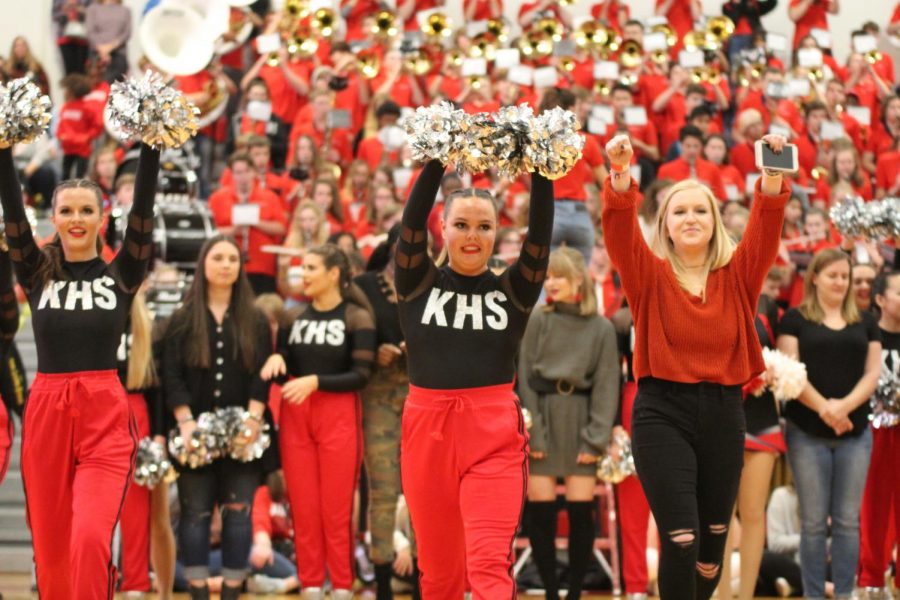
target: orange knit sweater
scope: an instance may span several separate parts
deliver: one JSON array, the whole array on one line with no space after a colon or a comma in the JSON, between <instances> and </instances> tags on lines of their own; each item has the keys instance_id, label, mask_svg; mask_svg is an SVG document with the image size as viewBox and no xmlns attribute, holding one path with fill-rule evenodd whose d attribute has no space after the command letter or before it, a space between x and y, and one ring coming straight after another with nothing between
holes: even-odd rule
<instances>
[{"instance_id":1,"label":"orange knit sweater","mask_svg":"<svg viewBox=\"0 0 900 600\"><path fill-rule=\"evenodd\" d=\"M759 294L768 271L776 258L782 226L784 208L790 196L789 188L784 183L780 195L768 196L761 193L758 180L745 233L729 264L709 273L706 285L706 302L681 288L669 263L654 254L643 239L636 212L638 189L635 183L624 193L615 192L608 178L603 191L602 226L609 255L619 272L635 323L634 374L637 379L648 376L685 383L713 382L725 385L740 385L765 369L754 321Z\"/></svg>"}]
</instances>

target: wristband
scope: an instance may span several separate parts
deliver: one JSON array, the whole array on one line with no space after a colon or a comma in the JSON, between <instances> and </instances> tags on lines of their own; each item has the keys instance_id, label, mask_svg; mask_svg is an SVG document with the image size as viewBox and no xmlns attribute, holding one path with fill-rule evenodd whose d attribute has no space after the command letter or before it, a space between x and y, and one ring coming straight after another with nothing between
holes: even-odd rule
<instances>
[{"instance_id":1,"label":"wristband","mask_svg":"<svg viewBox=\"0 0 900 600\"><path fill-rule=\"evenodd\" d=\"M611 162L610 170L614 173L620 174L624 173L629 170L629 165L617 165Z\"/></svg>"},{"instance_id":2,"label":"wristband","mask_svg":"<svg viewBox=\"0 0 900 600\"><path fill-rule=\"evenodd\" d=\"M190 417L185 419L177 421L177 424L180 426L189 422L195 421L196 420L192 417Z\"/></svg>"}]
</instances>

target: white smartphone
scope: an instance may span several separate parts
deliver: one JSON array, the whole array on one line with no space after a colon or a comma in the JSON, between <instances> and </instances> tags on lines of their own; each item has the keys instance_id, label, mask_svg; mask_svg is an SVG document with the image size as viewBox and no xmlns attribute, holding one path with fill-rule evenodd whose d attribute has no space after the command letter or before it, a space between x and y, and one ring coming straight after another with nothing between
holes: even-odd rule
<instances>
[{"instance_id":1,"label":"white smartphone","mask_svg":"<svg viewBox=\"0 0 900 600\"><path fill-rule=\"evenodd\" d=\"M758 140L755 144L755 160L757 168L762 169L767 169L785 172L795 172L799 169L797 145L792 144L785 144L781 153L776 154L764 141Z\"/></svg>"}]
</instances>

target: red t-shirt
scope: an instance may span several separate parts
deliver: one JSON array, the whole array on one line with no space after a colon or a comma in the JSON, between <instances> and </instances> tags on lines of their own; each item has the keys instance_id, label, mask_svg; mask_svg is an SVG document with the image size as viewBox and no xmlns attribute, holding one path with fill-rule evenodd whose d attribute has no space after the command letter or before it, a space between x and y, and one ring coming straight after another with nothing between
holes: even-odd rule
<instances>
[{"instance_id":1,"label":"red t-shirt","mask_svg":"<svg viewBox=\"0 0 900 600\"><path fill-rule=\"evenodd\" d=\"M365 39L367 36L362 27L363 18L368 15L374 15L378 13L381 3L377 0L357 0L348 15L344 15L347 27L346 38L347 42ZM341 0L340 6L342 10L351 0Z\"/></svg>"},{"instance_id":2,"label":"red t-shirt","mask_svg":"<svg viewBox=\"0 0 900 600\"><path fill-rule=\"evenodd\" d=\"M693 16L691 10L691 0L674 0L673 4L666 15L670 25L676 32L678 41L672 50L676 52L683 47L683 37L689 32L693 30ZM658 8L668 0L656 0L655 7Z\"/></svg>"},{"instance_id":3,"label":"red t-shirt","mask_svg":"<svg viewBox=\"0 0 900 600\"><path fill-rule=\"evenodd\" d=\"M108 99L111 87L109 83L102 81L89 93L81 99L84 102L86 107L94 113L98 122L103 122L103 115Z\"/></svg>"},{"instance_id":4,"label":"red t-shirt","mask_svg":"<svg viewBox=\"0 0 900 600\"><path fill-rule=\"evenodd\" d=\"M429 10L437 6L436 0L415 0L415 7L409 19L405 23L405 31L416 31L420 30L417 18L417 14L421 11Z\"/></svg>"},{"instance_id":5,"label":"red t-shirt","mask_svg":"<svg viewBox=\"0 0 900 600\"><path fill-rule=\"evenodd\" d=\"M590 12L591 16L596 20L606 20L608 26L620 33L624 22L619 22L619 15L621 10L624 10L626 21L631 18L631 14L629 6L617 0L603 0L596 3L591 7Z\"/></svg>"},{"instance_id":6,"label":"red t-shirt","mask_svg":"<svg viewBox=\"0 0 900 600\"><path fill-rule=\"evenodd\" d=\"M272 236L250 226L245 267L246 272L274 277L277 272L276 255L262 252L261 247L265 245L280 245L284 236ZM232 225L232 208L240 202L234 189L230 187L224 187L212 194L209 199L208 205L217 227L228 227ZM260 205L260 221L277 221L287 226L288 219L280 198L269 190L256 188L251 192L248 202ZM239 234L235 236L239 247L244 248L244 236Z\"/></svg>"},{"instance_id":7,"label":"red t-shirt","mask_svg":"<svg viewBox=\"0 0 900 600\"><path fill-rule=\"evenodd\" d=\"M877 156L894 150L894 139L891 133L885 126L882 121L875 122L875 124L869 139L869 142L866 150L873 153Z\"/></svg>"},{"instance_id":8,"label":"red t-shirt","mask_svg":"<svg viewBox=\"0 0 900 600\"><path fill-rule=\"evenodd\" d=\"M793 101L786 99L778 100L776 111L776 115L786 122L796 132L802 131L805 125L801 114L797 106ZM756 109L762 116L766 129L768 129L772 120L772 116L766 107L763 97L763 92L758 90L751 90L747 94L744 100L740 105L736 113L738 115L745 110L751 108Z\"/></svg>"},{"instance_id":9,"label":"red t-shirt","mask_svg":"<svg viewBox=\"0 0 900 600\"><path fill-rule=\"evenodd\" d=\"M745 193L746 183L746 178L734 165L729 164L719 166L722 181L726 196L730 200L735 199L742 200Z\"/></svg>"},{"instance_id":10,"label":"red t-shirt","mask_svg":"<svg viewBox=\"0 0 900 600\"><path fill-rule=\"evenodd\" d=\"M291 130L287 160L288 165L292 162L297 139L304 135L311 137L315 142L317 149L322 150L325 142L325 131L321 131L316 128L312 120L302 119L296 119ZM340 156L340 162L344 165L348 165L352 159L352 147L346 131L334 128L331 132L331 138L330 143L332 148L337 151Z\"/></svg>"},{"instance_id":11,"label":"red t-shirt","mask_svg":"<svg viewBox=\"0 0 900 600\"><path fill-rule=\"evenodd\" d=\"M440 85L437 90L446 95L449 99L454 100L461 94L463 87L463 81L461 77L451 77L444 75ZM427 77L427 83L429 88L437 78L442 75L437 74L432 74Z\"/></svg>"},{"instance_id":12,"label":"red t-shirt","mask_svg":"<svg viewBox=\"0 0 900 600\"><path fill-rule=\"evenodd\" d=\"M742 176L746 178L749 173L753 173L757 171L755 161L755 152L754 143L750 142L740 143L733 146L729 153L730 163L738 169Z\"/></svg>"},{"instance_id":13,"label":"red t-shirt","mask_svg":"<svg viewBox=\"0 0 900 600\"><path fill-rule=\"evenodd\" d=\"M892 25L898 22L900 22L900 3L899 1L895 7L895 8L891 18L890 23Z\"/></svg>"},{"instance_id":14,"label":"red t-shirt","mask_svg":"<svg viewBox=\"0 0 900 600\"><path fill-rule=\"evenodd\" d=\"M471 20L476 21L487 20L493 18L499 18L502 14L502 0L499 3L501 9L500 14L494 15L491 10L491 0L463 0L463 11L464 19L473 3L475 6L474 13Z\"/></svg>"},{"instance_id":15,"label":"red t-shirt","mask_svg":"<svg viewBox=\"0 0 900 600\"><path fill-rule=\"evenodd\" d=\"M265 63L260 70L259 75L267 84L272 105L272 112L287 123L292 123L297 112L306 102L306 98L299 95L290 84L281 70L281 66L273 67ZM306 81L310 80L312 70L314 66L311 62L302 60L294 62L289 62L289 67L293 72Z\"/></svg>"},{"instance_id":16,"label":"red t-shirt","mask_svg":"<svg viewBox=\"0 0 900 600\"><path fill-rule=\"evenodd\" d=\"M404 74L399 77L391 87L389 93L390 99L394 101L398 106L415 108L412 98L412 89L409 76ZM382 70L377 76L372 79L370 83L372 92L375 93L385 82L387 78L387 74Z\"/></svg>"},{"instance_id":17,"label":"red t-shirt","mask_svg":"<svg viewBox=\"0 0 900 600\"><path fill-rule=\"evenodd\" d=\"M722 202L727 198L720 171L718 166L711 162L698 158L695 165L696 179L710 188L715 196ZM670 179L677 182L691 177L690 166L683 158L679 158L662 165L657 174L657 179Z\"/></svg>"},{"instance_id":18,"label":"red t-shirt","mask_svg":"<svg viewBox=\"0 0 900 600\"><path fill-rule=\"evenodd\" d=\"M576 162L572 169L563 177L554 181L554 198L559 199L565 199L581 201L587 201L587 194L584 188L588 184L594 181L593 169L604 164L603 154L599 142L592 136L587 135L583 132L578 133L586 139L582 152L582 158Z\"/></svg>"},{"instance_id":19,"label":"red t-shirt","mask_svg":"<svg viewBox=\"0 0 900 600\"><path fill-rule=\"evenodd\" d=\"M484 101L478 100L480 101L471 101L463 104L462 109L469 114L475 114L483 112L491 113L499 111L501 107L499 102L494 100Z\"/></svg>"},{"instance_id":20,"label":"red t-shirt","mask_svg":"<svg viewBox=\"0 0 900 600\"><path fill-rule=\"evenodd\" d=\"M819 142L811 138L809 134L804 134L792 141L797 146L798 154L798 163L800 168L807 176L811 176L813 170L816 166Z\"/></svg>"},{"instance_id":21,"label":"red t-shirt","mask_svg":"<svg viewBox=\"0 0 900 600\"><path fill-rule=\"evenodd\" d=\"M900 175L900 151L891 151L878 156L876 167L876 186L878 190L886 192L894 186Z\"/></svg>"},{"instance_id":22,"label":"red t-shirt","mask_svg":"<svg viewBox=\"0 0 900 600\"><path fill-rule=\"evenodd\" d=\"M793 48L796 49L799 45L800 40L809 35L812 29L817 29L828 30L826 3L817 1L811 5L803 16L796 22L793 43ZM789 9L801 3L802 0L791 0Z\"/></svg>"}]
</instances>

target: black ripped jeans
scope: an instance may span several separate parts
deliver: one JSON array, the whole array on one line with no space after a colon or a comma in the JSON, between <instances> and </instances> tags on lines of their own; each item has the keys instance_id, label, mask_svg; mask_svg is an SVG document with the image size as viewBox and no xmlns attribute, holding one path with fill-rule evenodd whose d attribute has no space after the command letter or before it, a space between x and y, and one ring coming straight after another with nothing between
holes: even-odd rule
<instances>
[{"instance_id":1,"label":"black ripped jeans","mask_svg":"<svg viewBox=\"0 0 900 600\"><path fill-rule=\"evenodd\" d=\"M658 527L660 542L659 591L662 600L705 600L710 598L719 580L727 532L736 498L743 461L745 426L740 386L724 386L712 383L687 384L646 377L640 380L633 411L633 451L637 472Z\"/></svg>"},{"instance_id":2,"label":"black ripped jeans","mask_svg":"<svg viewBox=\"0 0 900 600\"><path fill-rule=\"evenodd\" d=\"M183 469L177 481L180 506L179 536L180 556L185 567L184 572L187 580L205 580L209 575L210 535L211 519L214 508L218 506L221 518L222 575L227 580L244 580L248 571L248 562L252 541L251 509L255 493L262 481L258 461L242 463L229 459L219 459L209 466L198 469Z\"/></svg>"}]
</instances>

